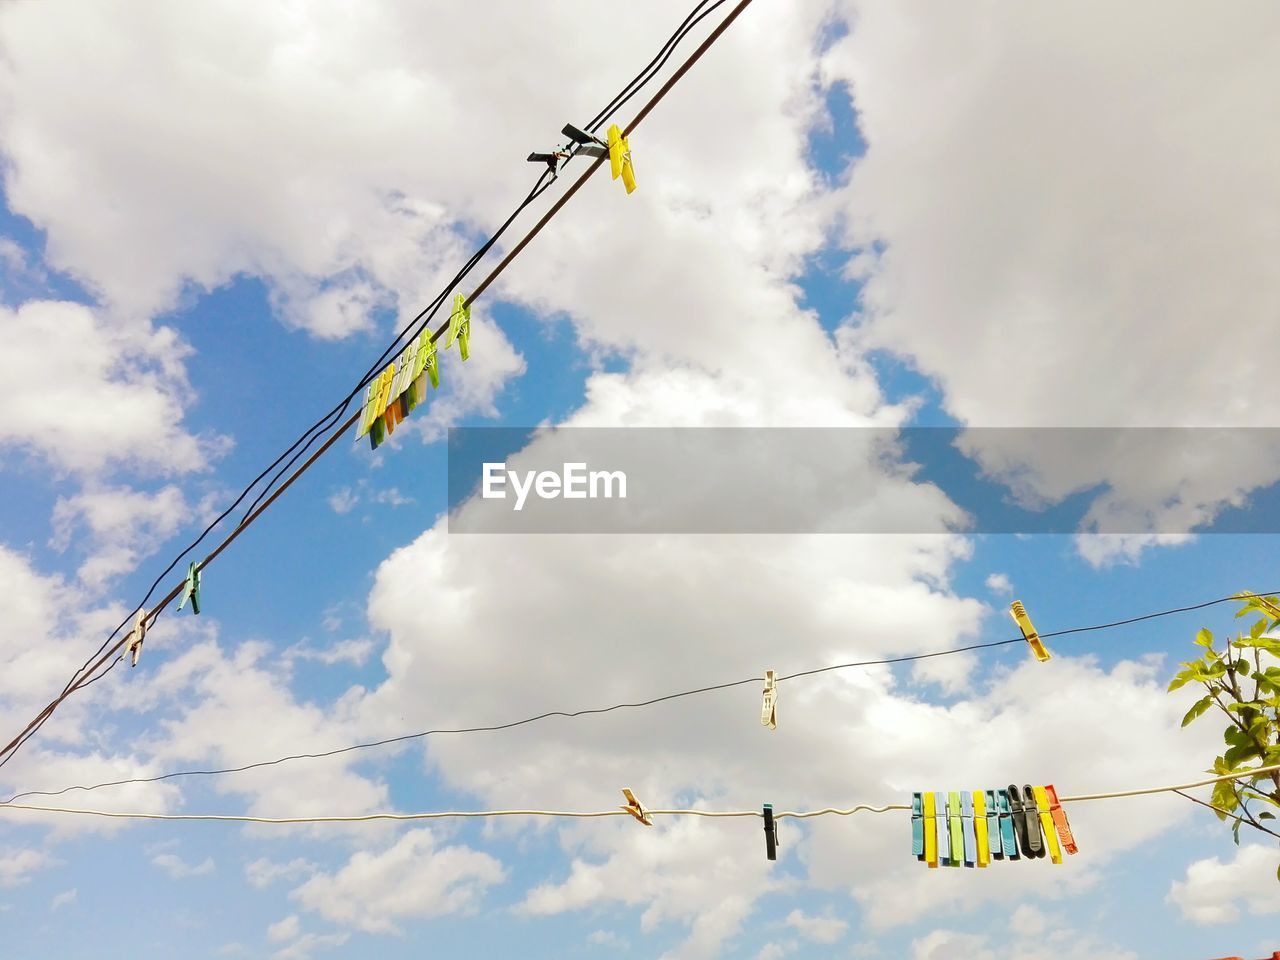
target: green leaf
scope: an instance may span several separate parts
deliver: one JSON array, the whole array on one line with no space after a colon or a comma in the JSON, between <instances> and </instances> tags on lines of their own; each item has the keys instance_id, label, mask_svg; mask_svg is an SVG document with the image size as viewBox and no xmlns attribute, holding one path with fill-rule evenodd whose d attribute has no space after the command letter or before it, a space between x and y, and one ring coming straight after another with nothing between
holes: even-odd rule
<instances>
[{"instance_id":1,"label":"green leaf","mask_svg":"<svg viewBox=\"0 0 1280 960\"><path fill-rule=\"evenodd\" d=\"M1243 821L1237 818L1232 828L1233 838L1235 845L1239 846L1239 832Z\"/></svg>"},{"instance_id":2,"label":"green leaf","mask_svg":"<svg viewBox=\"0 0 1280 960\"><path fill-rule=\"evenodd\" d=\"M1202 628L1198 632L1194 641L1198 645L1208 648L1212 648L1213 638L1213 633L1206 628Z\"/></svg>"},{"instance_id":3,"label":"green leaf","mask_svg":"<svg viewBox=\"0 0 1280 960\"><path fill-rule=\"evenodd\" d=\"M1212 700L1211 696L1205 696L1195 703L1187 712L1181 722L1181 726L1185 727L1206 712L1212 704Z\"/></svg>"},{"instance_id":4,"label":"green leaf","mask_svg":"<svg viewBox=\"0 0 1280 960\"><path fill-rule=\"evenodd\" d=\"M1266 811L1257 814L1257 819L1260 820L1276 819L1276 815Z\"/></svg>"}]
</instances>

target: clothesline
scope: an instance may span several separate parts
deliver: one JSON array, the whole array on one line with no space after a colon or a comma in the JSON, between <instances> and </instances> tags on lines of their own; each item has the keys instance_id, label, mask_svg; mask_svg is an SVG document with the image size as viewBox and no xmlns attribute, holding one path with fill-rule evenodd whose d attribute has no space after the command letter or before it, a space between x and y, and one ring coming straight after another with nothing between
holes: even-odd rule
<instances>
[{"instance_id":1,"label":"clothesline","mask_svg":"<svg viewBox=\"0 0 1280 960\"><path fill-rule=\"evenodd\" d=\"M416 821L440 819L468 819L514 817L589 819L633 815L625 808L594 811L574 811L527 809L472 811L440 811L404 813L384 812L351 816L265 817L244 815L143 813L12 804L0 805L0 812L23 811L131 820L221 822L287 825L291 824L354 823L381 821ZM1127 798L1193 789L1226 781L1248 779L1256 775L1280 771L1280 763L1193 782L1112 792L1060 797L1060 803L1068 803ZM848 808L829 807L806 811L780 811L772 814L774 819L805 819L829 815L848 816L863 812L876 814L911 809L907 804L859 805ZM764 817L761 810L716 811L693 809L645 809L650 816L721 818Z\"/></svg>"}]
</instances>

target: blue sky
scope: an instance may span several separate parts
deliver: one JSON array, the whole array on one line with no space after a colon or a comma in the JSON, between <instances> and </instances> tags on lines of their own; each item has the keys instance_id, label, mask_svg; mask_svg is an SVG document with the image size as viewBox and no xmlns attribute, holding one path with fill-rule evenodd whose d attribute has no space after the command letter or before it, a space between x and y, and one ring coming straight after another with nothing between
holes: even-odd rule
<instances>
[{"instance_id":1,"label":"blue sky","mask_svg":"<svg viewBox=\"0 0 1280 960\"><path fill-rule=\"evenodd\" d=\"M1275 11L1247 3L1211 24L1146 3L1120 14L1092 4L1051 16L1011 6L938 15L920 4L819 3L800 13L758 0L633 136L639 191L594 178L477 306L471 361L446 356L442 389L376 452L344 438L205 573L203 614L165 613L135 670L121 668L71 701L0 775L9 792L255 761L436 727L499 723L549 710L595 707L748 676L1007 639L1015 596L1048 632L1280 585L1275 535L1233 532L1159 538L1172 529L1252 529L1273 503L1280 468L1262 441L1198 460L1162 448L1075 461L1001 431L977 432L968 462L988 499L1029 498L1077 517L1119 518L1136 536L450 536L445 431L454 426L1271 427L1276 418L1265 351L1241 350L1271 318L1280 288L1264 250L1280 140L1241 118L1264 115L1277 68L1257 38L1280 36ZM478 14L467 6L211 5L200 12L125 0L112 11L66 0L1 10L0 324L8 331L0 435L0 722L16 732L136 602L170 557L351 384L537 176L523 152L551 146L563 121L586 118L650 57L687 10L677 2L618 12L571 2L546 13ZM782 823L780 860L765 862L758 821L514 823L281 827L0 817L0 922L7 956L416 957L422 954L708 958L1253 956L1276 950L1276 853L1175 796L1073 806L1081 853L1063 866L1016 864L939 875L913 862L904 814ZM759 688L746 686L640 710L426 742L242 774L63 797L99 809L293 816L449 809L614 807L628 785L651 807L790 808L908 802L910 792L1054 781L1064 795L1195 780L1215 755L1214 721L1178 729L1189 699L1163 690L1199 627L1234 628L1223 607L1051 642L1054 660L1037 665L1023 646L784 683L777 732L758 726ZM877 509L943 519L951 505L936 491L871 464L828 483L864 483ZM482 34L511 54L497 67L462 54L450 38Z\"/></svg>"}]
</instances>

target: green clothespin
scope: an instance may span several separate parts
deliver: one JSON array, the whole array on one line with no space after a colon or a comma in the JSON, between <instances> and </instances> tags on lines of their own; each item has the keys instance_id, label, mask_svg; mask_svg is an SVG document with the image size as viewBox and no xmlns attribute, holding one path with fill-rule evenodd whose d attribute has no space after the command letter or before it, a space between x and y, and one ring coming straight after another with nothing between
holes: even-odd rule
<instances>
[{"instance_id":1,"label":"green clothespin","mask_svg":"<svg viewBox=\"0 0 1280 960\"><path fill-rule=\"evenodd\" d=\"M469 340L471 311L464 295L457 294L454 301L453 311L449 320L449 327L445 345L446 350L457 340L462 358L465 362L469 357Z\"/></svg>"},{"instance_id":2,"label":"green clothespin","mask_svg":"<svg viewBox=\"0 0 1280 960\"><path fill-rule=\"evenodd\" d=\"M189 565L186 582L182 591L180 601L177 609L181 611L189 599L191 602L193 614L200 614L200 596L201 580L199 564L192 561Z\"/></svg>"},{"instance_id":3,"label":"green clothespin","mask_svg":"<svg viewBox=\"0 0 1280 960\"><path fill-rule=\"evenodd\" d=\"M415 367L415 379L424 372L429 376L432 387L438 389L440 380L437 359L437 351L436 346L429 336L424 334L420 342ZM425 399L425 390L421 399Z\"/></svg>"}]
</instances>

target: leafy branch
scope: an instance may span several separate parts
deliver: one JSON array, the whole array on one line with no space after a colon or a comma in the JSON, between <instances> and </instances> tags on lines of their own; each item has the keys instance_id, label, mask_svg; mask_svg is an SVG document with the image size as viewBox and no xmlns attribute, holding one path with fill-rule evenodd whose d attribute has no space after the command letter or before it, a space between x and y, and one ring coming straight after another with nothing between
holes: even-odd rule
<instances>
[{"instance_id":1,"label":"leafy branch","mask_svg":"<svg viewBox=\"0 0 1280 960\"><path fill-rule=\"evenodd\" d=\"M1268 635L1280 627L1280 601L1277 597L1239 594L1242 605L1235 617L1256 616L1248 632L1226 642L1223 649L1216 648L1213 633L1201 628L1193 642L1205 650L1199 658L1181 663L1182 668L1167 688L1172 691L1194 682L1200 684L1207 692L1189 708L1182 721L1183 728L1213 710L1228 720L1223 735L1226 750L1215 758L1211 772L1217 775L1244 774L1237 779L1216 783L1209 805L1221 820L1234 820L1232 834L1237 844L1242 823L1274 837L1280 834L1263 824L1266 820L1276 820L1280 805L1280 770L1262 771L1250 775L1250 771L1280 764L1280 639Z\"/></svg>"}]
</instances>

